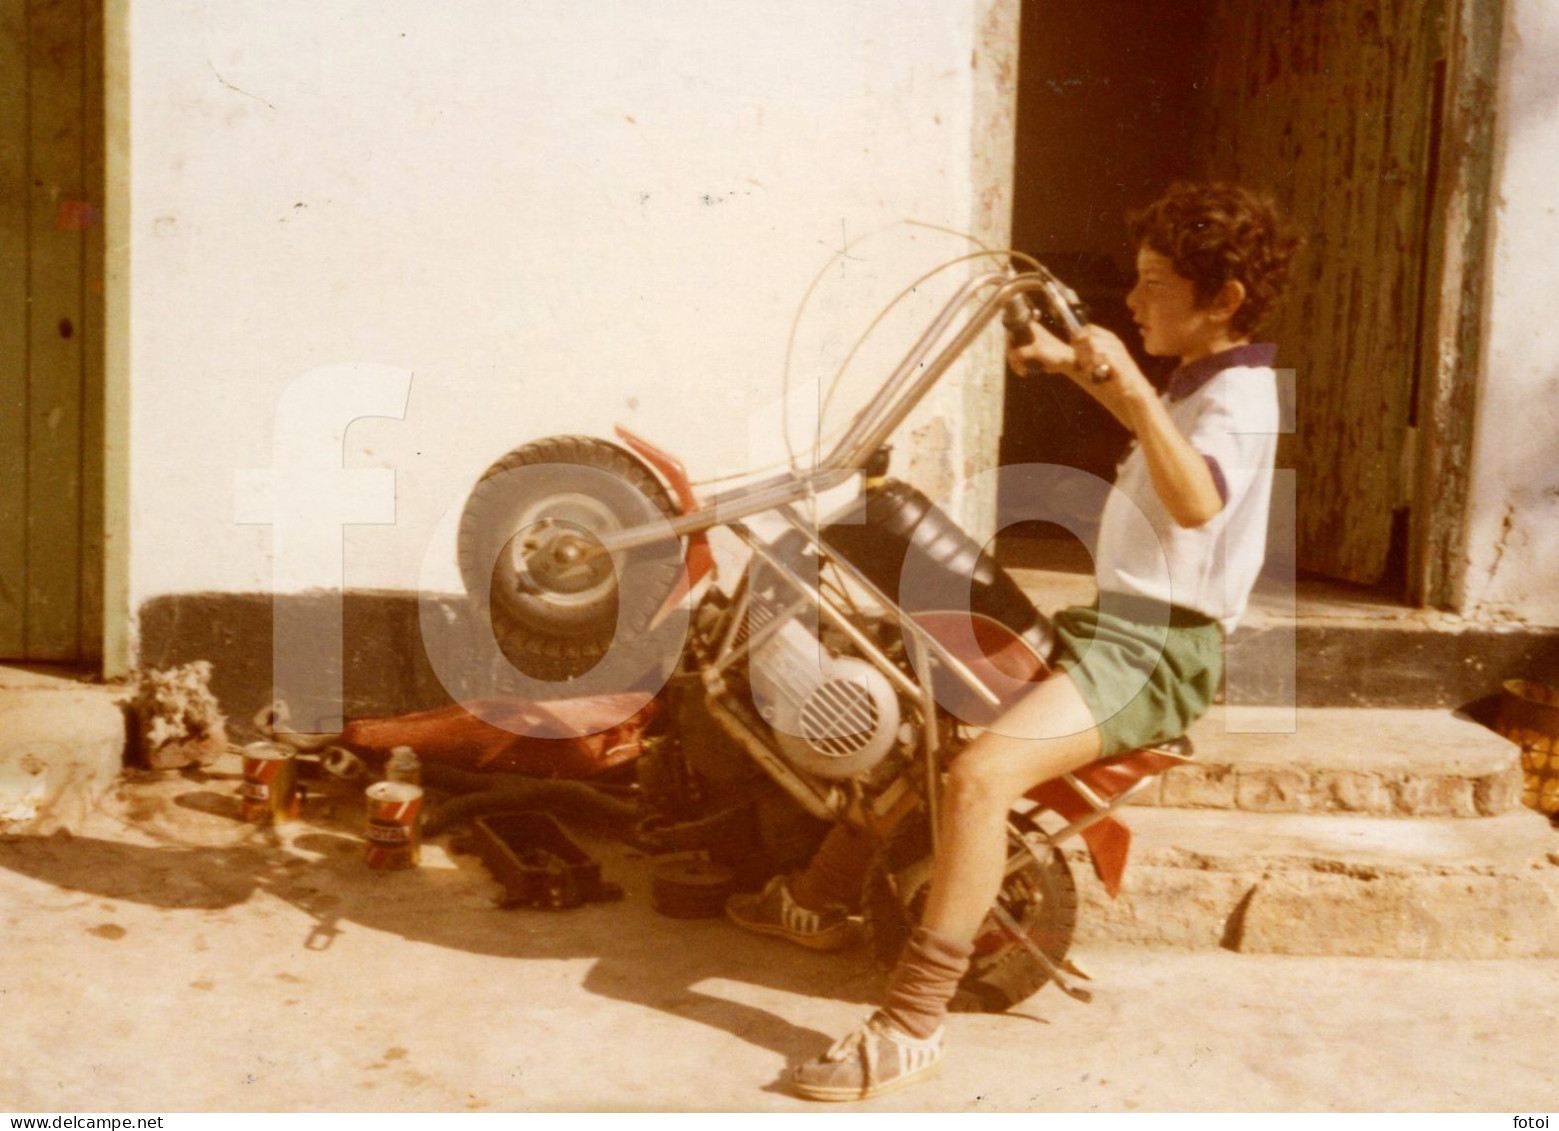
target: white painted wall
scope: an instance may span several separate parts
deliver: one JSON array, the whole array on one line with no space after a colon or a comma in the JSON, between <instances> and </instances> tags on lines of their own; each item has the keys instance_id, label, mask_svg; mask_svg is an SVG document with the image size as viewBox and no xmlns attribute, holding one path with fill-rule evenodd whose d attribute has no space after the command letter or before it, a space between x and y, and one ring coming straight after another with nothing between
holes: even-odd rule
<instances>
[{"instance_id":1,"label":"white painted wall","mask_svg":"<svg viewBox=\"0 0 1559 1131\"><path fill-rule=\"evenodd\" d=\"M1559 303L1559 276L1554 267L1559 241L1559 72L1552 63L1559 55L1559 8L1549 0L1509 0L1500 66L1499 137L1495 161L1492 273L1483 385L1479 400L1471 489L1465 611L1479 620L1509 619L1548 625L1559 624L1559 458L1555 454L1555 436L1559 429L1559 335L1553 330Z\"/></svg>"},{"instance_id":2,"label":"white painted wall","mask_svg":"<svg viewBox=\"0 0 1559 1131\"><path fill-rule=\"evenodd\" d=\"M271 587L271 528L235 523L235 474L272 465L273 413L288 383L316 366L363 362L414 371L404 419L362 419L346 432L345 466L395 470L396 523L348 528L344 580L350 588L414 589L433 528L493 458L531 438L570 430L604 435L617 420L681 454L697 477L746 467L763 405L777 399L794 314L819 277L793 345L793 375L800 386L833 368L882 303L929 266L967 249L965 240L896 222L911 220L965 230L976 211L970 143L978 4L928 0L658 3L366 0L159 0L122 9L128 142L117 270L127 273L128 329L120 356L128 425L128 607L174 591L260 591ZM842 403L856 404L966 267L919 287L903 319L890 319L854 368ZM948 467L962 467L959 390L952 386L930 415L943 417L956 441ZM829 261L844 240L877 232L846 259ZM771 419L756 431L774 450L779 431Z\"/></svg>"}]
</instances>

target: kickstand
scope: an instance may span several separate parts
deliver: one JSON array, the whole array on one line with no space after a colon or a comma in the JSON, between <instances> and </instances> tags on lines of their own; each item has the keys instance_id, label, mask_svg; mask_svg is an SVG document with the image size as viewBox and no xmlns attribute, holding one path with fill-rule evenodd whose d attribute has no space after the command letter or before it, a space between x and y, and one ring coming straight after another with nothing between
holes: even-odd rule
<instances>
[{"instance_id":1,"label":"kickstand","mask_svg":"<svg viewBox=\"0 0 1559 1131\"><path fill-rule=\"evenodd\" d=\"M1091 991L1075 986L1064 976L1060 967L1027 934L998 901L990 909L997 920L1040 964L1063 993L1077 1001L1088 1003L1092 1000Z\"/></svg>"}]
</instances>

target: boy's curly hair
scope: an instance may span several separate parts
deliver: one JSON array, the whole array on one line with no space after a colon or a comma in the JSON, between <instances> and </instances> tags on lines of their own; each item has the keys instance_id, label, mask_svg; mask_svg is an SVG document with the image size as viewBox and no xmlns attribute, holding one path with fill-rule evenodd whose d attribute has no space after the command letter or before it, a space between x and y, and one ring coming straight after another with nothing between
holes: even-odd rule
<instances>
[{"instance_id":1,"label":"boy's curly hair","mask_svg":"<svg viewBox=\"0 0 1559 1131\"><path fill-rule=\"evenodd\" d=\"M1245 335L1258 328L1279 302L1288 278L1290 261L1301 241L1292 234L1271 198L1234 185L1176 183L1156 202L1128 216L1127 224L1135 242L1167 257L1177 273L1191 281L1197 303L1208 304L1227 281L1239 281L1246 291L1246 298L1231 319L1231 329Z\"/></svg>"}]
</instances>

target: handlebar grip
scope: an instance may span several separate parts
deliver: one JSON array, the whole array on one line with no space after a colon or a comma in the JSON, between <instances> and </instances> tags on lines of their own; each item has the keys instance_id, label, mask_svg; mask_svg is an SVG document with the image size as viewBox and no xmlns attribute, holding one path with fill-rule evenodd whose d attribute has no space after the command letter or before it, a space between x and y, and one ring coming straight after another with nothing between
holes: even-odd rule
<instances>
[{"instance_id":1,"label":"handlebar grip","mask_svg":"<svg viewBox=\"0 0 1559 1131\"><path fill-rule=\"evenodd\" d=\"M1003 307L1002 316L1003 325L1007 333L1009 344L1012 348L1023 348L1035 340L1031 326L1037 314L1025 296L1019 295L1009 300Z\"/></svg>"}]
</instances>

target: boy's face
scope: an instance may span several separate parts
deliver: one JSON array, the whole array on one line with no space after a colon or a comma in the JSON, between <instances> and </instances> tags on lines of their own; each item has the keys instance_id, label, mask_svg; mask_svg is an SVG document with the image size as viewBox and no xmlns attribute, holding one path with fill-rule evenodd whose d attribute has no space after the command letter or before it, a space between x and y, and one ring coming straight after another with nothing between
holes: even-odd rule
<instances>
[{"instance_id":1,"label":"boy's face","mask_svg":"<svg viewBox=\"0 0 1559 1131\"><path fill-rule=\"evenodd\" d=\"M1228 321L1213 317L1212 305L1198 305L1192 282L1175 271L1169 258L1145 246L1139 249L1137 257L1137 283L1128 294L1126 302L1142 334L1145 351L1151 356L1176 357L1183 362L1193 361L1227 346Z\"/></svg>"}]
</instances>

